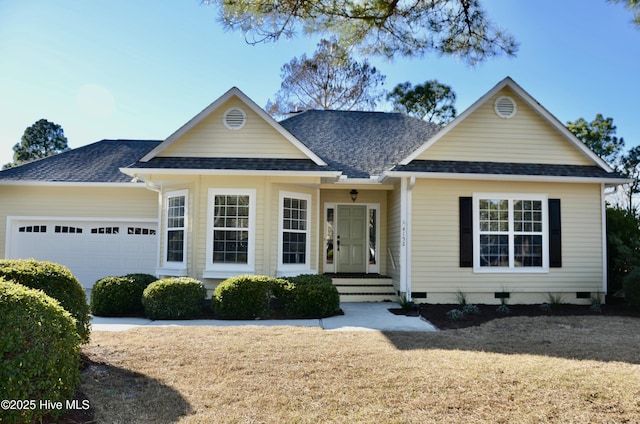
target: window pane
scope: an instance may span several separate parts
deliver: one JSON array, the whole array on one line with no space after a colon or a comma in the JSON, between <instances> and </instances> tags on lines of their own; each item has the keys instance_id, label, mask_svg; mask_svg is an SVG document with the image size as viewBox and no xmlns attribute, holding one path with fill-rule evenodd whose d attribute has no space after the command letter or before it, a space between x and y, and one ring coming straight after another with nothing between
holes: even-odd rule
<instances>
[{"instance_id":1,"label":"window pane","mask_svg":"<svg viewBox=\"0 0 640 424\"><path fill-rule=\"evenodd\" d=\"M291 198L284 197L282 206L283 208L283 220L282 224L283 232L283 240L281 248L282 254L282 264L302 264L306 263L307 217L307 201L303 199Z\"/></svg>"},{"instance_id":2,"label":"window pane","mask_svg":"<svg viewBox=\"0 0 640 424\"><path fill-rule=\"evenodd\" d=\"M529 233L534 232L542 232L542 201L516 200L518 201L514 201L514 231L519 232L525 232Z\"/></svg>"},{"instance_id":3,"label":"window pane","mask_svg":"<svg viewBox=\"0 0 640 424\"><path fill-rule=\"evenodd\" d=\"M480 235L480 266L485 267L509 267L509 254L508 235Z\"/></svg>"},{"instance_id":4,"label":"window pane","mask_svg":"<svg viewBox=\"0 0 640 424\"><path fill-rule=\"evenodd\" d=\"M377 238L376 229L377 223L376 210L371 208L369 211L369 264L376 264L377 259L376 244L376 236Z\"/></svg>"},{"instance_id":5,"label":"window pane","mask_svg":"<svg viewBox=\"0 0 640 424\"><path fill-rule=\"evenodd\" d=\"M247 263L248 251L248 231L238 230L214 230L214 235L212 261L215 263Z\"/></svg>"},{"instance_id":6,"label":"window pane","mask_svg":"<svg viewBox=\"0 0 640 424\"><path fill-rule=\"evenodd\" d=\"M285 232L283 235L282 260L283 264L302 264L306 263L306 233L297 233Z\"/></svg>"},{"instance_id":7,"label":"window pane","mask_svg":"<svg viewBox=\"0 0 640 424\"><path fill-rule=\"evenodd\" d=\"M333 238L334 214L334 208L328 208L326 212L326 232L325 236L326 248L326 260L327 264L333 264L334 253L333 246L334 236Z\"/></svg>"},{"instance_id":8,"label":"window pane","mask_svg":"<svg viewBox=\"0 0 640 424\"><path fill-rule=\"evenodd\" d=\"M515 257L514 265L517 267L542 267L542 236L538 235L522 235L514 237Z\"/></svg>"},{"instance_id":9,"label":"window pane","mask_svg":"<svg viewBox=\"0 0 640 424\"><path fill-rule=\"evenodd\" d=\"M496 199L491 200L487 199L481 199L479 202L480 231L500 232L504 232L508 231L509 216L508 205L508 201Z\"/></svg>"},{"instance_id":10,"label":"window pane","mask_svg":"<svg viewBox=\"0 0 640 424\"><path fill-rule=\"evenodd\" d=\"M184 230L185 224L186 196L174 196L172 197L167 197L167 211L166 224L167 228L166 249L166 262L184 262L184 238L185 234ZM100 228L97 233L115 234L120 230Z\"/></svg>"},{"instance_id":11,"label":"window pane","mask_svg":"<svg viewBox=\"0 0 640 424\"><path fill-rule=\"evenodd\" d=\"M169 230L167 233L167 256L166 260L169 262L183 262L184 242L184 230Z\"/></svg>"}]
</instances>

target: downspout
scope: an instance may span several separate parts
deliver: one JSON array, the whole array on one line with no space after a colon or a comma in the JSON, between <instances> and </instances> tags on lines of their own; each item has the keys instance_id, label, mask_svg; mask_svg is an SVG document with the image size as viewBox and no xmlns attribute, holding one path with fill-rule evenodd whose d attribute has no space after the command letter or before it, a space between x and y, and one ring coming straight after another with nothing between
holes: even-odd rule
<instances>
[{"instance_id":1,"label":"downspout","mask_svg":"<svg viewBox=\"0 0 640 424\"><path fill-rule=\"evenodd\" d=\"M607 286L608 272L607 249L608 251L607 240L606 210L605 193L605 185L603 182L601 185L601 206L602 210L601 214L602 236L602 254L603 280L602 291L604 296L606 296L608 288Z\"/></svg>"}]
</instances>

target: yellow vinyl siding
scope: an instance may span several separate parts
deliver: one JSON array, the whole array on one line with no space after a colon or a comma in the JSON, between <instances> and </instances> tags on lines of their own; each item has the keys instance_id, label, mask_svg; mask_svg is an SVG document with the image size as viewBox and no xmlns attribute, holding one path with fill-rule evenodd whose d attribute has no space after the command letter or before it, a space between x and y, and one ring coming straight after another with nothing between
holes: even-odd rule
<instances>
[{"instance_id":1,"label":"yellow vinyl siding","mask_svg":"<svg viewBox=\"0 0 640 424\"><path fill-rule=\"evenodd\" d=\"M6 230L7 216L77 217L82 218L134 218L157 219L157 194L142 187L136 188L119 188L35 186L2 186L0 190L0 236L1 240L6 240ZM5 243L0 243L0 257L5 257Z\"/></svg>"},{"instance_id":2,"label":"yellow vinyl siding","mask_svg":"<svg viewBox=\"0 0 640 424\"><path fill-rule=\"evenodd\" d=\"M579 291L602 292L603 271L602 230L600 194L600 184L552 184L451 180L419 180L413 190L412 277L412 291L425 291L431 294L448 293L453 297L458 290L468 293L491 293L505 291L516 293L528 292L542 294L561 292L574 293ZM549 198L561 198L562 239L562 254L563 264L561 268L550 268L548 273L474 273L472 268L459 268L459 196L471 197L474 192L547 194ZM541 303L545 299L539 298L528 301ZM430 296L429 302L438 296Z\"/></svg>"},{"instance_id":3,"label":"yellow vinyl siding","mask_svg":"<svg viewBox=\"0 0 640 424\"><path fill-rule=\"evenodd\" d=\"M162 157L225 157L248 158L280 158L303 159L307 158L301 151L257 114L237 98L233 97L175 141L157 156ZM246 124L239 130L231 130L226 127L223 121L224 112L233 107L240 107L246 114Z\"/></svg>"},{"instance_id":4,"label":"yellow vinyl siding","mask_svg":"<svg viewBox=\"0 0 640 424\"><path fill-rule=\"evenodd\" d=\"M416 159L427 160L478 161L585 165L594 165L593 161L569 141L511 90L507 87L499 92L467 117L449 132L419 155ZM516 115L509 119L500 118L493 109L496 98L507 95L516 101L518 109Z\"/></svg>"}]
</instances>

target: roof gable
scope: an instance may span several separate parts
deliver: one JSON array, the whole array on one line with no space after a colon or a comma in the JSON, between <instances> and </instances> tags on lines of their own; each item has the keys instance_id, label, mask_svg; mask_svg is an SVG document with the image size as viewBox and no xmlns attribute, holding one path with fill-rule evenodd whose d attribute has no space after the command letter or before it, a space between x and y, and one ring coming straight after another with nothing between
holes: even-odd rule
<instances>
[{"instance_id":1,"label":"roof gable","mask_svg":"<svg viewBox=\"0 0 640 424\"><path fill-rule=\"evenodd\" d=\"M507 77L432 138L400 162L403 166L414 160L439 160L553 164L580 165L584 166L595 165L609 172L613 171L609 166L578 139L559 121L511 79ZM508 96L515 100L517 107L515 117L508 119L499 117L493 108L497 98Z\"/></svg>"},{"instance_id":2,"label":"roof gable","mask_svg":"<svg viewBox=\"0 0 640 424\"><path fill-rule=\"evenodd\" d=\"M141 162L147 162L156 157L187 157L210 158L232 157L241 158L266 158L309 159L318 165L327 165L316 154L287 131L256 104L238 89L234 87L189 121L141 159ZM235 130L227 127L224 121L225 113L233 108L243 111L246 123L239 129Z\"/></svg>"}]
</instances>

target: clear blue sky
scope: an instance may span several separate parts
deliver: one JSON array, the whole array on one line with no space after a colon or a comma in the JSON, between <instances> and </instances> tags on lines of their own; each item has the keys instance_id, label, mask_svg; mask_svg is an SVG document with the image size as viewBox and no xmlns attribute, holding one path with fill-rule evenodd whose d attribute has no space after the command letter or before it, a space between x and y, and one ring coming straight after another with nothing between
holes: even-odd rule
<instances>
[{"instance_id":1,"label":"clear blue sky","mask_svg":"<svg viewBox=\"0 0 640 424\"><path fill-rule=\"evenodd\" d=\"M0 165L12 160L12 145L18 142L26 127L43 118L61 124L72 148L107 138L164 139L231 87L236 86L263 107L279 88L281 66L304 53L313 54L318 40L304 37L256 46L247 45L241 33L223 31L217 19L217 9L201 5L200 0L29 0L0 0ZM562 122L583 117L590 121L599 113L612 117L628 147L640 144L640 31L630 23L633 15L621 6L602 0L481 0L491 19L515 35L521 46L516 58L493 59L474 68L453 59L433 55L411 60L399 58L391 62L376 58L369 58L387 78L385 86L390 89L400 82L409 81L416 85L432 78L452 86L458 97L456 104L459 114L506 76L510 76Z\"/></svg>"}]
</instances>

